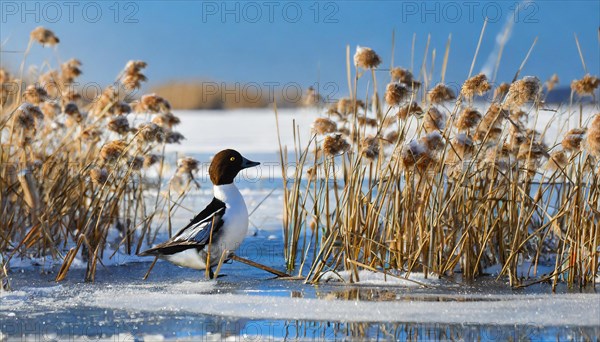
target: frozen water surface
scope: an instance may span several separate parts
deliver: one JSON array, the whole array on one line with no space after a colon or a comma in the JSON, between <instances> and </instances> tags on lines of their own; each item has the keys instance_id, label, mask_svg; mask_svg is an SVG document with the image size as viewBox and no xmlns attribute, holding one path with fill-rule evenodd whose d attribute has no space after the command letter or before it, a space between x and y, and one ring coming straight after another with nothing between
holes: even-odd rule
<instances>
[{"instance_id":1,"label":"frozen water surface","mask_svg":"<svg viewBox=\"0 0 600 342\"><path fill-rule=\"evenodd\" d=\"M550 288L543 284L515 291L493 277L484 277L471 284L462 283L459 279L427 279L421 274L411 274L411 279L428 286L364 271L360 275L361 283L352 285L341 282L348 274L326 274L327 282L314 286L295 280L274 279L270 274L239 263L225 264L218 280L206 281L202 272L180 268L159 260L147 281L142 280L152 260L119 254L112 259L103 260L106 267L99 265L95 283L84 283L85 264L79 260L62 283L53 282L60 265L42 260L13 259L10 278L14 291L0 293L0 340L67 341L91 340L126 341L199 340L278 340L365 339L392 340L416 339L435 340L597 340L600 335L600 295L588 288L588 293L572 292L560 286L557 294L550 294ZM213 151L228 147L236 148L250 159L261 161L265 167L247 174L238 183L251 211L256 208L251 217L251 232L237 254L283 271L281 227L282 198L280 169L277 163L277 138L274 132L274 117L271 112L239 111L234 113L183 114L180 129L189 140L181 149L207 163ZM284 143L291 145L291 125L293 117L304 128L316 117L314 113L288 111L280 117ZM210 185L200 170L202 188L193 192L185 205L191 209L200 209L212 196ZM176 226L186 223L193 214L180 208L172 222Z\"/></svg>"},{"instance_id":2,"label":"frozen water surface","mask_svg":"<svg viewBox=\"0 0 600 342\"><path fill-rule=\"evenodd\" d=\"M365 279L368 284L350 285L329 282L316 286L306 285L299 281L274 279L267 273L239 263L226 264L221 271L224 276L208 282L200 272L176 267L159 260L147 281L141 280L150 263L132 263L100 269L95 284L82 282L84 269L72 270L67 281L57 284L53 280L56 269L43 272L38 266L22 269L11 274L14 291L1 293L0 330L6 339L19 340L71 340L84 336L115 341L182 339L192 340L230 337L236 340L285 339L338 339L347 337L381 339L415 338L438 339L561 339L595 340L600 333L600 295L593 293L569 293L549 294L549 288L542 286L515 291L492 279L482 279L472 284L460 284L447 280L428 280L429 288L394 283L373 285L377 278ZM275 243L260 234L247 239L246 244L262 240L264 244ZM270 262L272 266L281 268L281 262Z\"/></svg>"}]
</instances>

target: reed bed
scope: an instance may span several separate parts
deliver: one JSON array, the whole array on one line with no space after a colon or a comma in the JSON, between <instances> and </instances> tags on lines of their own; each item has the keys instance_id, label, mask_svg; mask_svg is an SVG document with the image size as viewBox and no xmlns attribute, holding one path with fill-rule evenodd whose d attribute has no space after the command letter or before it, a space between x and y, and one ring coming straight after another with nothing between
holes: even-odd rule
<instances>
[{"instance_id":1,"label":"reed bed","mask_svg":"<svg viewBox=\"0 0 600 342\"><path fill-rule=\"evenodd\" d=\"M441 82L433 85L431 72L426 67L426 57L417 77L408 69L397 67L380 71L381 58L373 49L358 47L352 64L349 47L347 54L348 80L351 96L330 105L314 123L310 141L296 141L291 161L287 159L287 147L281 147L282 165L293 162L297 165L292 176L284 181L284 248L287 268L305 275L306 282L317 283L326 272L348 272L351 282L359 281L359 271L365 270L406 277L412 272L423 272L426 277L447 277L459 273L466 282L482 275L488 267L497 265L500 277L507 277L512 287L520 287L539 282L552 282L553 288L562 280L572 287L594 284L599 274L600 232L600 113L595 95L599 84L598 78L587 74L571 84L573 102L547 112L543 96L559 83L556 74L545 85L535 76L516 77L512 83L494 84L483 74L471 76L456 90ZM388 82L382 97L377 92L378 78L383 74ZM579 99L592 96L593 104L584 108ZM534 129L542 118L549 123L540 131ZM552 270L543 274L536 269L542 264ZM359 81L366 78L368 87L358 90ZM446 69L448 56L446 52L442 70ZM554 136L548 134L552 129L560 133Z\"/></svg>"},{"instance_id":2,"label":"reed bed","mask_svg":"<svg viewBox=\"0 0 600 342\"><path fill-rule=\"evenodd\" d=\"M0 158L0 254L4 271L12 258L48 259L63 262L55 280L63 280L76 257L87 263L86 280L93 282L98 264L119 252L134 255L145 245L152 244L158 229L166 227L171 231L169 218L194 182L193 173L198 167L198 161L192 158L181 158L173 176L168 179L164 176L169 167L165 157L165 145L180 142L184 137L173 129L180 121L171 111L169 101L151 93L133 100L131 92L140 88L146 77L143 73L146 63L142 61L129 61L113 84L91 101L86 101L75 85L83 69L81 62L76 59L65 61L46 61L36 74L23 75L27 56L34 44L56 49L60 39L51 31L39 26L33 31L19 72L14 75L1 68Z\"/></svg>"}]
</instances>

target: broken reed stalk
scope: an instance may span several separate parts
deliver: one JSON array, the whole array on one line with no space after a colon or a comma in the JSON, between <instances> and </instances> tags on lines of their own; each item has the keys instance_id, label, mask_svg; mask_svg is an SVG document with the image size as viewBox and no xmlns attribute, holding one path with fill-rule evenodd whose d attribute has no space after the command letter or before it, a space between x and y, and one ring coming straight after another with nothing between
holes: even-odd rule
<instances>
[{"instance_id":1,"label":"broken reed stalk","mask_svg":"<svg viewBox=\"0 0 600 342\"><path fill-rule=\"evenodd\" d=\"M390 70L392 70L394 66L394 62L395 46L395 29L392 30L391 41L391 47L390 66ZM348 52L347 53L348 55Z\"/></svg>"},{"instance_id":2,"label":"broken reed stalk","mask_svg":"<svg viewBox=\"0 0 600 342\"><path fill-rule=\"evenodd\" d=\"M448 62L450 49L452 37L452 34L449 34L446 44L441 73L441 83L444 83Z\"/></svg>"},{"instance_id":3,"label":"broken reed stalk","mask_svg":"<svg viewBox=\"0 0 600 342\"><path fill-rule=\"evenodd\" d=\"M487 24L488 20L486 16L480 34L477 46L474 55L470 68L469 73L467 78L471 78L475 65L478 54L483 38Z\"/></svg>"},{"instance_id":4,"label":"broken reed stalk","mask_svg":"<svg viewBox=\"0 0 600 342\"><path fill-rule=\"evenodd\" d=\"M229 258L235 261L238 261L248 265L265 271L273 274L279 277L291 277L290 275L272 268L254 261L240 257L234 254L232 254Z\"/></svg>"},{"instance_id":5,"label":"broken reed stalk","mask_svg":"<svg viewBox=\"0 0 600 342\"><path fill-rule=\"evenodd\" d=\"M513 21L505 27L502 38L501 37L500 43L498 47L498 56L497 54L491 81L493 85L496 81L498 72L506 43L507 43L512 31L513 27ZM513 18L518 14L518 8L513 14Z\"/></svg>"},{"instance_id":6,"label":"broken reed stalk","mask_svg":"<svg viewBox=\"0 0 600 342\"><path fill-rule=\"evenodd\" d=\"M160 257L156 256L151 264L148 269L143 278L143 280L147 280L150 274L153 269L159 258Z\"/></svg>"},{"instance_id":7,"label":"broken reed stalk","mask_svg":"<svg viewBox=\"0 0 600 342\"><path fill-rule=\"evenodd\" d=\"M214 274L214 279L217 279L220 272L221 268L223 264L227 258L227 255L231 252L228 250L223 250L218 264Z\"/></svg>"},{"instance_id":8,"label":"broken reed stalk","mask_svg":"<svg viewBox=\"0 0 600 342\"><path fill-rule=\"evenodd\" d=\"M589 73L588 72L583 55L583 53L576 33L574 33L574 36L580 59L582 64L583 69L585 74Z\"/></svg>"},{"instance_id":9,"label":"broken reed stalk","mask_svg":"<svg viewBox=\"0 0 600 342\"><path fill-rule=\"evenodd\" d=\"M520 74L531 54L537 42L538 37L536 37L533 42L531 46L521 64L519 68L515 74L512 81L514 83L518 78Z\"/></svg>"},{"instance_id":10,"label":"broken reed stalk","mask_svg":"<svg viewBox=\"0 0 600 342\"><path fill-rule=\"evenodd\" d=\"M205 263L206 267L205 272L205 278L207 279L211 279L211 251L212 245L213 231L216 224L215 220L216 216L213 216L211 224L211 227L209 235L209 241L206 250L206 259Z\"/></svg>"}]
</instances>

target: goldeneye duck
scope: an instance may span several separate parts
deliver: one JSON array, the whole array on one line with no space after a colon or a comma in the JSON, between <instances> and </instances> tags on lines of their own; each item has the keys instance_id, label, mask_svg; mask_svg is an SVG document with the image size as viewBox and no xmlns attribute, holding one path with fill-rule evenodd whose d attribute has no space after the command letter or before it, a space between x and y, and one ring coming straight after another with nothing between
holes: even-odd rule
<instances>
[{"instance_id":1,"label":"goldeneye duck","mask_svg":"<svg viewBox=\"0 0 600 342\"><path fill-rule=\"evenodd\" d=\"M216 154L213 159L209 168L210 179L213 184L214 197L207 207L198 214L169 240L140 253L140 256L152 255L168 261L176 265L205 271L209 244L210 244L210 263L209 268L211 279L213 276L212 267L218 264L223 251L227 250L233 252L238 248L247 234L249 221L247 208L244 200L238 189L233 183L234 179L241 170L260 165L260 163L248 160L235 150L227 149Z\"/></svg>"}]
</instances>

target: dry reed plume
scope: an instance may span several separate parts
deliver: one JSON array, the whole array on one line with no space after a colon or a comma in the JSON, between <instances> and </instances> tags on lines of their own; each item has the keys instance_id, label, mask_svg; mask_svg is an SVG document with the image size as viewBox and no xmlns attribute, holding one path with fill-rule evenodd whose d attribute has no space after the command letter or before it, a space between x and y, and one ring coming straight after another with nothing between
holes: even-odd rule
<instances>
[{"instance_id":1,"label":"dry reed plume","mask_svg":"<svg viewBox=\"0 0 600 342\"><path fill-rule=\"evenodd\" d=\"M481 96L485 93L491 89L491 87L487 80L486 74L480 74L465 81L462 87L461 92L462 95L469 100L472 100L475 95Z\"/></svg>"},{"instance_id":2,"label":"dry reed plume","mask_svg":"<svg viewBox=\"0 0 600 342\"><path fill-rule=\"evenodd\" d=\"M381 62L380 58L371 48L358 46L355 53L354 58L354 62L356 66L366 69L370 69L377 68Z\"/></svg>"},{"instance_id":3,"label":"dry reed plume","mask_svg":"<svg viewBox=\"0 0 600 342\"><path fill-rule=\"evenodd\" d=\"M600 85L600 79L594 76L587 74L581 79L572 81L571 85L571 89L576 93L581 96L593 96L595 91Z\"/></svg>"},{"instance_id":4,"label":"dry reed plume","mask_svg":"<svg viewBox=\"0 0 600 342\"><path fill-rule=\"evenodd\" d=\"M444 102L452 100L456 98L454 91L442 83L438 84L432 89L428 93L428 97L430 102L435 104Z\"/></svg>"}]
</instances>

